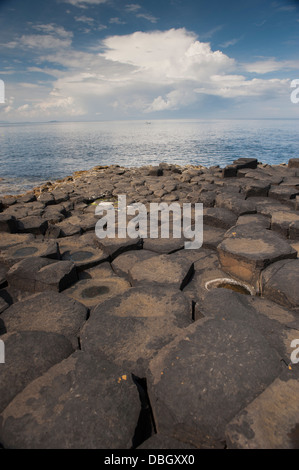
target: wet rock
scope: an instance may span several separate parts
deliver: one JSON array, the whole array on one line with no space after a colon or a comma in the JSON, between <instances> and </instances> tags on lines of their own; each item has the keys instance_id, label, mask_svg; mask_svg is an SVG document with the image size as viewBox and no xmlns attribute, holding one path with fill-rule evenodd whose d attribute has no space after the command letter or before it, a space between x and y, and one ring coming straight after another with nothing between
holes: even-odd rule
<instances>
[{"instance_id":1,"label":"wet rock","mask_svg":"<svg viewBox=\"0 0 299 470\"><path fill-rule=\"evenodd\" d=\"M298 400L293 398L299 394L299 377L298 372L288 371L283 377L275 379L271 385L233 419L226 427L226 438L228 449L298 449L299 441L299 413Z\"/></svg>"},{"instance_id":2,"label":"wet rock","mask_svg":"<svg viewBox=\"0 0 299 470\"><path fill-rule=\"evenodd\" d=\"M38 331L21 331L17 333L9 333L2 335L1 339L5 345L5 365L0 368L0 412L4 410L17 394L21 392L28 384L41 375L54 365L60 362L74 352L70 342L64 336L57 334Z\"/></svg>"},{"instance_id":3,"label":"wet rock","mask_svg":"<svg viewBox=\"0 0 299 470\"><path fill-rule=\"evenodd\" d=\"M41 331L63 335L70 341L74 348L78 348L78 338L80 330L87 318L88 314L88 308L82 304L75 300L70 298L63 293L49 292L43 292L21 301L17 302L11 306L1 315L5 323L8 332L31 331Z\"/></svg>"},{"instance_id":4,"label":"wet rock","mask_svg":"<svg viewBox=\"0 0 299 470\"><path fill-rule=\"evenodd\" d=\"M168 433L171 429L174 437L198 448L209 447L219 447L225 439L225 427L230 420L271 384L281 371L280 357L268 344L265 338L259 332L242 321L214 320L203 319L185 329L183 333L166 346L151 360L147 377L149 395L158 430Z\"/></svg>"},{"instance_id":5,"label":"wet rock","mask_svg":"<svg viewBox=\"0 0 299 470\"><path fill-rule=\"evenodd\" d=\"M48 290L60 292L78 280L75 264L70 261L56 261L44 258L36 257L30 257L32 258L27 258L17 263L11 267L7 274L7 278L9 285L15 288L33 292L39 292Z\"/></svg>"},{"instance_id":6,"label":"wet rock","mask_svg":"<svg viewBox=\"0 0 299 470\"><path fill-rule=\"evenodd\" d=\"M299 280L299 259L295 259L293 260L282 260L275 263L266 268L262 273L261 282L263 295L270 298L279 304L292 308L299 308L299 294L298 290Z\"/></svg>"},{"instance_id":7,"label":"wet rock","mask_svg":"<svg viewBox=\"0 0 299 470\"><path fill-rule=\"evenodd\" d=\"M51 368L46 373L29 384L3 411L0 420L0 441L6 448L34 449L130 449L140 411L140 403L137 388L133 382L130 371L109 362L103 357L95 357L81 351L77 351L68 358Z\"/></svg>"}]
</instances>

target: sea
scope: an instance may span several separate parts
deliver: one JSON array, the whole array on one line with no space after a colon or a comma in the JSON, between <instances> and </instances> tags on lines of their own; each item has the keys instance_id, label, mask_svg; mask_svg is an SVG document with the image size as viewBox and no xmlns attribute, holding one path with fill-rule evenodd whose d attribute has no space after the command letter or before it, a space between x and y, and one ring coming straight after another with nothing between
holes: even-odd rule
<instances>
[{"instance_id":1,"label":"sea","mask_svg":"<svg viewBox=\"0 0 299 470\"><path fill-rule=\"evenodd\" d=\"M176 120L77 122L18 123L0 123L0 196L7 194L21 194L43 183L72 175L75 171L91 169L95 166L116 164L126 167L138 167L146 165L155 165L164 162L181 165L203 165L207 167L218 165L222 168L241 157L253 157L264 163L272 165L287 163L289 159L299 157L299 120L278 120L274 119L262 120L235 120L223 119L219 120L189 119L180 120Z\"/></svg>"}]
</instances>

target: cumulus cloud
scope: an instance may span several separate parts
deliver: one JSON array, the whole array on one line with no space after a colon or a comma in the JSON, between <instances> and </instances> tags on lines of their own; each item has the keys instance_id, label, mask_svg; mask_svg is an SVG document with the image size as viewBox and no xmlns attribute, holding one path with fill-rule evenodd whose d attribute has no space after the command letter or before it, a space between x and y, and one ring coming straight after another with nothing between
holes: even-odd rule
<instances>
[{"instance_id":1,"label":"cumulus cloud","mask_svg":"<svg viewBox=\"0 0 299 470\"><path fill-rule=\"evenodd\" d=\"M244 71L257 70L258 64L239 64L233 59L221 51L212 49L210 43L199 41L196 35L183 28L164 31L137 32L128 35L108 37L88 51L74 50L70 45L71 37L54 34L54 26L51 34L51 26L39 29L47 34L39 35L44 38L40 45L44 53L39 55L39 65L47 62L47 68L32 67L31 71L42 71L52 76L52 86L45 96L45 89L37 91L34 99L19 104L19 115L28 116L38 115L58 117L69 116L99 115L113 117L128 116L145 113L157 113L165 111L180 110L199 101L204 94L230 100L238 99L245 100L254 97L262 99L289 93L288 79L264 79L259 77L249 78L245 74L240 74L240 70ZM64 48L54 48L54 40L69 41ZM24 39L28 47L33 46L37 38L28 36ZM273 60L269 67L283 67L280 62ZM259 68L261 74L266 68ZM53 68L49 68L48 63L53 64Z\"/></svg>"}]
</instances>

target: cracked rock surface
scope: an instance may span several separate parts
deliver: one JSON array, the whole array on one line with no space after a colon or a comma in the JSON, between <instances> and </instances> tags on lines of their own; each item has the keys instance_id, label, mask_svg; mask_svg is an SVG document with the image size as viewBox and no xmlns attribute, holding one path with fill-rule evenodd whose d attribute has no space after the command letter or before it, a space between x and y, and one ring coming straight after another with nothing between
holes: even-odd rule
<instances>
[{"instance_id":1,"label":"cracked rock surface","mask_svg":"<svg viewBox=\"0 0 299 470\"><path fill-rule=\"evenodd\" d=\"M64 449L113 449L298 448L299 410L299 337L298 256L299 242L298 213L299 159L291 159L288 165L266 166L255 159L240 159L225 168L183 167L162 163L157 167L122 168L118 166L97 167L35 189L22 196L3 196L0 202L0 339L5 348L5 363L0 363L0 447L19 449L59 448ZM149 212L151 203L177 204L181 212L169 214L170 227L182 217L184 204L203 203L203 242L201 247L187 250L185 243L190 241L190 230L175 238L150 237ZM116 237L99 239L94 230L100 217L94 213L98 203L112 203L117 216L116 228L125 228L118 218L118 195L126 195L128 205L141 202L147 210L147 217L134 228L132 215L126 220L136 232L135 239L116 230ZM190 227L195 230L194 212L191 211ZM160 226L167 229L164 218Z\"/></svg>"}]
</instances>

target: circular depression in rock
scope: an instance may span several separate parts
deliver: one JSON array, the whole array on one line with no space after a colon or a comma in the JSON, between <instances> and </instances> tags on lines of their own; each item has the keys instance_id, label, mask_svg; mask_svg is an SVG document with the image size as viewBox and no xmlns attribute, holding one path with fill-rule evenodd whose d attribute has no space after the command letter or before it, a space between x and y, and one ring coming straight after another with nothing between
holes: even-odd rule
<instances>
[{"instance_id":1,"label":"circular depression in rock","mask_svg":"<svg viewBox=\"0 0 299 470\"><path fill-rule=\"evenodd\" d=\"M94 255L94 253L87 251L79 251L75 252L68 252L64 253L63 258L64 259L72 260L73 261L83 261L92 258Z\"/></svg>"},{"instance_id":2,"label":"circular depression in rock","mask_svg":"<svg viewBox=\"0 0 299 470\"><path fill-rule=\"evenodd\" d=\"M214 288L224 288L229 289L242 294L245 295L253 295L255 294L252 288L249 286L233 279L227 278L217 278L219 279L214 279L207 282L206 281L205 287L208 291Z\"/></svg>"},{"instance_id":3,"label":"circular depression in rock","mask_svg":"<svg viewBox=\"0 0 299 470\"><path fill-rule=\"evenodd\" d=\"M106 286L91 286L86 288L81 292L82 299L83 298L93 298L102 295L106 294L111 290Z\"/></svg>"},{"instance_id":4,"label":"circular depression in rock","mask_svg":"<svg viewBox=\"0 0 299 470\"><path fill-rule=\"evenodd\" d=\"M17 249L13 254L14 257L20 257L18 256L24 257L29 256L34 254L39 250L35 247L30 246L26 247L25 247Z\"/></svg>"}]
</instances>

